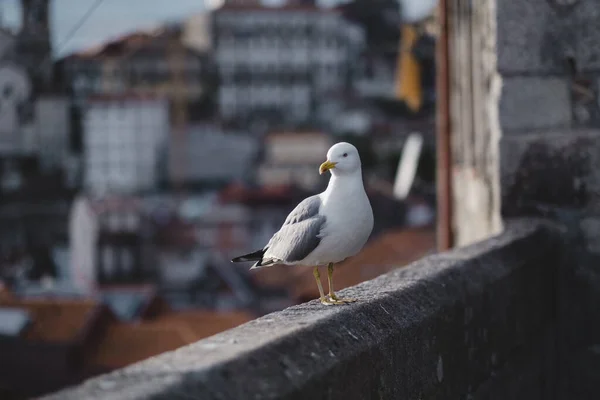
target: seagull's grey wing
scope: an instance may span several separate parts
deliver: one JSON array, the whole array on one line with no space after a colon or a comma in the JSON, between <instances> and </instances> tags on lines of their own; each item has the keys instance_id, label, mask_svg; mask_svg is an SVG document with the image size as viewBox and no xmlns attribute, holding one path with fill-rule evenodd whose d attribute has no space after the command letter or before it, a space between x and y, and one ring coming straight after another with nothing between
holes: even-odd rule
<instances>
[{"instance_id":1,"label":"seagull's grey wing","mask_svg":"<svg viewBox=\"0 0 600 400\"><path fill-rule=\"evenodd\" d=\"M321 200L319 196L315 195L304 200L289 214L280 230L274 235L265 248L265 258L269 258L286 262L293 262L300 261L307 257L320 243L321 239L318 235L326 221L325 216L318 214L321 207Z\"/></svg>"}]
</instances>

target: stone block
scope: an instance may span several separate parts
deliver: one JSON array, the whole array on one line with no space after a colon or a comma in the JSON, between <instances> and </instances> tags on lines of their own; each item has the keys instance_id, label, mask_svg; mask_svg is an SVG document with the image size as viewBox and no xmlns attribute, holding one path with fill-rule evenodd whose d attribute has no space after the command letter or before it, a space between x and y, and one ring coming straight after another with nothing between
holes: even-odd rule
<instances>
[{"instance_id":1,"label":"stone block","mask_svg":"<svg viewBox=\"0 0 600 400\"><path fill-rule=\"evenodd\" d=\"M585 243L586 250L591 252L600 254L600 215L595 215L595 212L594 216L582 218L580 225L581 233Z\"/></svg>"},{"instance_id":2,"label":"stone block","mask_svg":"<svg viewBox=\"0 0 600 400\"><path fill-rule=\"evenodd\" d=\"M505 136L513 131L533 130L537 129L568 126L571 121L571 105L568 84L565 79L553 77L548 78L530 77L512 77L503 79L502 95L500 100L499 113L501 127Z\"/></svg>"},{"instance_id":3,"label":"stone block","mask_svg":"<svg viewBox=\"0 0 600 400\"><path fill-rule=\"evenodd\" d=\"M586 71L600 68L600 9L596 0L573 0L569 1L547 0L499 0L497 4L497 35L498 69L502 75L531 74L569 74L568 61L571 57L579 71Z\"/></svg>"},{"instance_id":4,"label":"stone block","mask_svg":"<svg viewBox=\"0 0 600 400\"><path fill-rule=\"evenodd\" d=\"M571 355L566 359L562 369L564 375L559 388L561 399L594 400L598 399L598 393L600 393L600 379L597 378L600 376L600 343L590 346Z\"/></svg>"},{"instance_id":5,"label":"stone block","mask_svg":"<svg viewBox=\"0 0 600 400\"><path fill-rule=\"evenodd\" d=\"M501 171L502 213L504 217L526 216L541 216L554 218L568 224L578 224L582 216L588 214L596 214L600 204L600 130L557 130L522 136L504 136L501 140L500 148L501 156Z\"/></svg>"}]
</instances>

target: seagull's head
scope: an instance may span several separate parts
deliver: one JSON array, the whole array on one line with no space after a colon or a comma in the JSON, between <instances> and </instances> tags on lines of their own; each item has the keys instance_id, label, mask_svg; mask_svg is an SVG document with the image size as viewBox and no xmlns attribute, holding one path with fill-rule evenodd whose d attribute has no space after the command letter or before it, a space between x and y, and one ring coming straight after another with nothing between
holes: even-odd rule
<instances>
[{"instance_id":1,"label":"seagull's head","mask_svg":"<svg viewBox=\"0 0 600 400\"><path fill-rule=\"evenodd\" d=\"M357 149L351 144L345 142L341 142L332 146L327 153L327 160L323 163L321 165L319 169L319 173L322 174L327 171L331 171L332 175L346 175L353 174L357 172L360 173L361 167L360 157Z\"/></svg>"}]
</instances>

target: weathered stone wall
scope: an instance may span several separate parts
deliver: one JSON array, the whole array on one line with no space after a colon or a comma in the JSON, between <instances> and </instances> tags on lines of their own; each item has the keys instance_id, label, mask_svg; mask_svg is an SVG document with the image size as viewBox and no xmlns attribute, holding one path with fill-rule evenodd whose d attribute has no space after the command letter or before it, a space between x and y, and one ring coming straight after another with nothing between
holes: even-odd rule
<instances>
[{"instance_id":1,"label":"weathered stone wall","mask_svg":"<svg viewBox=\"0 0 600 400\"><path fill-rule=\"evenodd\" d=\"M600 3L596 0L497 0L497 66L503 82L499 118L502 131L501 160L502 213L504 217L541 216L557 221L564 230L568 250L561 270L559 304L562 332L561 337L561 376L565 398L586 398L580 393L595 384L600 391L600 351L596 350L600 340L600 107L599 99L600 81Z\"/></svg>"},{"instance_id":2,"label":"weathered stone wall","mask_svg":"<svg viewBox=\"0 0 600 400\"><path fill-rule=\"evenodd\" d=\"M344 295L357 297L361 302L348 306L326 307L315 301L278 312L178 350L89 381L78 387L49 396L47 400L111 399L195 399L212 400L293 399L368 400L372 399L457 400L555 399L557 331L556 295L558 267L562 249L558 234L550 227L530 220L508 225L502 235L472 246L426 258L410 266L344 291Z\"/></svg>"}]
</instances>

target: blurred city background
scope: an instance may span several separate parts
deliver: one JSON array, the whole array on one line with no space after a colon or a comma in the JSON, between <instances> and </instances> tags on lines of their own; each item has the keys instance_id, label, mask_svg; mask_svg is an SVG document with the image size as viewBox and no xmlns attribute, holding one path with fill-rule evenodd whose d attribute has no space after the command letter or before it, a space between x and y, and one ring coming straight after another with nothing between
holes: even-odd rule
<instances>
[{"instance_id":1,"label":"blurred city background","mask_svg":"<svg viewBox=\"0 0 600 400\"><path fill-rule=\"evenodd\" d=\"M187 344L276 310L319 297L310 268L277 267L250 273L247 266L230 264L231 257L262 247L300 200L325 188L328 178L317 173L330 145L341 140L356 144L361 154L366 187L375 213L375 228L369 243L358 256L341 264L335 289L357 284L436 251L435 128L435 0L270 1L248 0L127 0L1 0L0 5L0 398L38 395Z\"/></svg>"}]
</instances>

